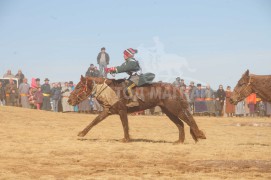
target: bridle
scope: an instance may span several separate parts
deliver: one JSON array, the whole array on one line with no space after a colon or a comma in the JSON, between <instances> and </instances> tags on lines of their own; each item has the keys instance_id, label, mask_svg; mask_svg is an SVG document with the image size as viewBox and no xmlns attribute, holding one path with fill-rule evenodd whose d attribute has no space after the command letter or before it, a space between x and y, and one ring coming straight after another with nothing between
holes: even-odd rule
<instances>
[{"instance_id":1,"label":"bridle","mask_svg":"<svg viewBox=\"0 0 271 180\"><path fill-rule=\"evenodd\" d=\"M97 88L97 83L96 85L95 81L93 81L94 87L93 85L93 90L91 94L92 96L98 98L101 94L108 86L106 84L106 79L105 79L102 85L99 89L98 91Z\"/></svg>"},{"instance_id":2,"label":"bridle","mask_svg":"<svg viewBox=\"0 0 271 180\"><path fill-rule=\"evenodd\" d=\"M79 90L79 94L78 92L76 96L79 100L79 101L83 101L84 99L79 96L84 93L85 97L89 97L87 96L91 95L91 91L89 94L87 93L88 87L88 82L87 79L85 84L81 82L82 86L83 84L83 88L82 88L80 92Z\"/></svg>"},{"instance_id":3,"label":"bridle","mask_svg":"<svg viewBox=\"0 0 271 180\"><path fill-rule=\"evenodd\" d=\"M252 82L251 80L251 76L249 76L249 81L245 88L243 88L239 91L234 90L235 93L238 94L238 97L244 97L240 95L247 93L249 94L248 91L249 93L249 89L248 89Z\"/></svg>"},{"instance_id":4,"label":"bridle","mask_svg":"<svg viewBox=\"0 0 271 180\"><path fill-rule=\"evenodd\" d=\"M91 90L88 94L87 92L88 88L88 83L87 79L85 84L81 82L81 83L83 87L82 89L81 87L81 91L78 92L76 96L77 97L79 101L83 101L84 99L85 98L81 98L80 95L83 94L86 96L84 97L89 97L91 95L96 97L96 98L109 86L106 86L104 87L106 80L107 79L105 79L101 88L97 91L97 84L96 84L94 80L93 82L93 87L92 92Z\"/></svg>"}]
</instances>

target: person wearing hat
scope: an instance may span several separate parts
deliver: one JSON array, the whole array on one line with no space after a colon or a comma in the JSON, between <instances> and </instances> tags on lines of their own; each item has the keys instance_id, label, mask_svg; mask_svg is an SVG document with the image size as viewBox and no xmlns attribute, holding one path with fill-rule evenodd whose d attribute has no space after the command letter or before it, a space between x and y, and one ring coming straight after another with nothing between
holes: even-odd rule
<instances>
[{"instance_id":1,"label":"person wearing hat","mask_svg":"<svg viewBox=\"0 0 271 180\"><path fill-rule=\"evenodd\" d=\"M108 53L105 52L105 47L102 47L101 50L102 51L98 54L97 59L97 64L99 64L99 69L102 76L106 78L107 76L107 75L104 71L105 67L106 69L108 64L109 64L110 58L108 54Z\"/></svg>"},{"instance_id":2,"label":"person wearing hat","mask_svg":"<svg viewBox=\"0 0 271 180\"><path fill-rule=\"evenodd\" d=\"M43 95L43 99L42 110L51 111L52 108L51 107L50 99L51 93L51 89L49 84L49 80L47 77L44 81L46 82L41 86L41 88Z\"/></svg>"},{"instance_id":3,"label":"person wearing hat","mask_svg":"<svg viewBox=\"0 0 271 180\"><path fill-rule=\"evenodd\" d=\"M123 52L125 61L121 66L119 66L108 68L105 69L106 73L121 73L125 72L130 76L128 79L126 91L126 93L129 97L130 102L127 105L127 107L131 107L138 106L139 104L135 95L133 95L132 90L134 87L138 85L139 77L136 72L137 72L141 69L138 61L134 58L134 54L138 53L137 52L137 50L132 48L128 48L130 49L127 49Z\"/></svg>"}]
</instances>

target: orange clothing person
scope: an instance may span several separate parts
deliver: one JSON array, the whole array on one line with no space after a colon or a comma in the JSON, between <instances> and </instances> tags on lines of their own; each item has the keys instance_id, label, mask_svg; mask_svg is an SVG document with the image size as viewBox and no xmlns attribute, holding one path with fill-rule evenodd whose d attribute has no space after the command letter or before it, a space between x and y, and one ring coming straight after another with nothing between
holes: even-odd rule
<instances>
[{"instance_id":1,"label":"orange clothing person","mask_svg":"<svg viewBox=\"0 0 271 180\"><path fill-rule=\"evenodd\" d=\"M256 103L256 95L257 94L253 93L249 95L246 99L249 109L250 116L254 116Z\"/></svg>"}]
</instances>

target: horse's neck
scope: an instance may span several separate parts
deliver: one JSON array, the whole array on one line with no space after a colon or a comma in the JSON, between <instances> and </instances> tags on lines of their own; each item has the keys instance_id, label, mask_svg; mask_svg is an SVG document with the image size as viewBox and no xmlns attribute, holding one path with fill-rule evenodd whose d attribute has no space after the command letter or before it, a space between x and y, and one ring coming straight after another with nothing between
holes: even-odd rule
<instances>
[{"instance_id":1,"label":"horse's neck","mask_svg":"<svg viewBox=\"0 0 271 180\"><path fill-rule=\"evenodd\" d=\"M101 77L88 77L87 80L89 82L94 82L96 84L102 84L106 82L107 81L109 80Z\"/></svg>"},{"instance_id":2,"label":"horse's neck","mask_svg":"<svg viewBox=\"0 0 271 180\"><path fill-rule=\"evenodd\" d=\"M271 76L251 76L252 83L251 81L251 83L253 91L259 95L264 101L271 101Z\"/></svg>"}]
</instances>

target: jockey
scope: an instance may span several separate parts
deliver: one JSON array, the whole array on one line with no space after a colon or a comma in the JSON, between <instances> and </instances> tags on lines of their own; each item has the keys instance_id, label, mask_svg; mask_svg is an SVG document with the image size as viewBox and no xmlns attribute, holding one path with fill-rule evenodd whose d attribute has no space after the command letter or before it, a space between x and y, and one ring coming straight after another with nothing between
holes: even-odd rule
<instances>
[{"instance_id":1,"label":"jockey","mask_svg":"<svg viewBox=\"0 0 271 180\"><path fill-rule=\"evenodd\" d=\"M141 69L137 60L134 59L134 54L138 52L136 51L138 50L131 48L124 50L124 56L125 62L120 66L113 67L109 68L105 68L105 72L108 73L121 73L126 72L129 76L126 91L126 93L129 97L129 102L127 105L127 107L132 107L137 106L139 105L136 95L133 95L132 90L138 83L139 77L137 73Z\"/></svg>"}]
</instances>

